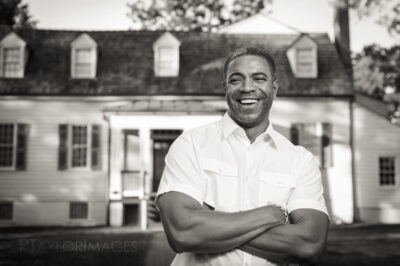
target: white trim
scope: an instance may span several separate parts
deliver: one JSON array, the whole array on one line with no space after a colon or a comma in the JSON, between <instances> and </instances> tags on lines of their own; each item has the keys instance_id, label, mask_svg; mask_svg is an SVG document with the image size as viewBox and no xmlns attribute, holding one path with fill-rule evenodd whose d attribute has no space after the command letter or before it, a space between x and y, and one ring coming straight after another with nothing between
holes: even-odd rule
<instances>
[{"instance_id":1,"label":"white trim","mask_svg":"<svg viewBox=\"0 0 400 266\"><path fill-rule=\"evenodd\" d=\"M154 71L154 75L157 77L175 77L179 75L179 70L180 52L179 50L181 42L170 33L167 32L162 35L155 41L153 45L154 65L153 67ZM173 50L169 55L173 61L170 68L166 70L161 67L161 63L162 49L164 48L169 48Z\"/></svg>"},{"instance_id":2,"label":"white trim","mask_svg":"<svg viewBox=\"0 0 400 266\"><path fill-rule=\"evenodd\" d=\"M70 72L71 78L76 79L92 79L96 78L97 66L97 45L95 41L87 34L83 33L71 43L70 63L71 61ZM88 75L76 74L76 51L82 49L89 50L90 54L90 74Z\"/></svg>"},{"instance_id":3,"label":"white trim","mask_svg":"<svg viewBox=\"0 0 400 266\"><path fill-rule=\"evenodd\" d=\"M318 46L316 42L307 35L303 35L298 38L292 46L286 51L286 55L290 64L291 69L296 78L318 78L318 61L317 54ZM301 63L299 60L299 51L304 49L311 50L307 59L309 59L307 63L310 63L310 69L308 72L300 71L299 63Z\"/></svg>"},{"instance_id":4,"label":"white trim","mask_svg":"<svg viewBox=\"0 0 400 266\"><path fill-rule=\"evenodd\" d=\"M14 78L23 78L24 76L25 65L27 60L26 42L13 32L11 32L3 38L0 42L0 77L13 79ZM20 68L18 69L18 73L14 76L6 76L4 73L4 68L3 70L4 62L4 48L18 48L20 49L19 54L19 64Z\"/></svg>"}]
</instances>

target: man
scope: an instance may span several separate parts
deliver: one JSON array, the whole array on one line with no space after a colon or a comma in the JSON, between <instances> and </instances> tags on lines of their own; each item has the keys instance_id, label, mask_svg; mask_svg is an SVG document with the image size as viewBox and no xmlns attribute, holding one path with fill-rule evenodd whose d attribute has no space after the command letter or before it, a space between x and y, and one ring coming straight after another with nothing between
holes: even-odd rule
<instances>
[{"instance_id":1,"label":"man","mask_svg":"<svg viewBox=\"0 0 400 266\"><path fill-rule=\"evenodd\" d=\"M321 253L325 244L329 221L323 196L323 192L319 170L311 154L302 147L293 145L284 137L274 130L269 120L269 112L278 90L279 83L275 75L275 63L271 56L262 50L250 47L238 49L231 54L224 65L223 76L227 102L229 107L228 111L220 121L183 133L172 145L166 158L166 165L160 185L156 202L170 246L178 253L171 265L276 265L281 262L315 262ZM285 223L285 210L289 213L291 224Z\"/></svg>"}]
</instances>

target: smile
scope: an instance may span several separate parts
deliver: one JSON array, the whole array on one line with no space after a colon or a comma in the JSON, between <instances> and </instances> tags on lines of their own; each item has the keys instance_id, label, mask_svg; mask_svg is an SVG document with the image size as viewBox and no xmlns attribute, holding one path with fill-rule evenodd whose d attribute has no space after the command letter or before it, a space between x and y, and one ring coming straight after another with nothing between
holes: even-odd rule
<instances>
[{"instance_id":1,"label":"smile","mask_svg":"<svg viewBox=\"0 0 400 266\"><path fill-rule=\"evenodd\" d=\"M247 105L249 105L257 103L259 100L260 99L241 99L237 100L240 104Z\"/></svg>"}]
</instances>

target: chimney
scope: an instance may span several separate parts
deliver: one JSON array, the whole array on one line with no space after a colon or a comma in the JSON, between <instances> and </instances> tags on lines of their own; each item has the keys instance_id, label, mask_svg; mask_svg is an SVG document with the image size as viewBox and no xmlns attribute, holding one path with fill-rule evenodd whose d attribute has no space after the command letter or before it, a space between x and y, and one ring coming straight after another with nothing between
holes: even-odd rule
<instances>
[{"instance_id":1,"label":"chimney","mask_svg":"<svg viewBox=\"0 0 400 266\"><path fill-rule=\"evenodd\" d=\"M348 0L334 0L334 23L335 45L338 52L339 56L347 69L351 71L351 59L349 25L349 13L348 9L349 7Z\"/></svg>"}]
</instances>

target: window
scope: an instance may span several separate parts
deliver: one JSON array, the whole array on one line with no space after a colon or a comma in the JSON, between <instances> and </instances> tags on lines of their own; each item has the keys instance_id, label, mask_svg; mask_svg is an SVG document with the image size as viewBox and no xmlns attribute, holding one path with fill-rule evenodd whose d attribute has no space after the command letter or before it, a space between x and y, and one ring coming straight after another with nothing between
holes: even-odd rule
<instances>
[{"instance_id":1,"label":"window","mask_svg":"<svg viewBox=\"0 0 400 266\"><path fill-rule=\"evenodd\" d=\"M13 218L13 203L11 202L0 202L0 220L12 220Z\"/></svg>"},{"instance_id":2,"label":"window","mask_svg":"<svg viewBox=\"0 0 400 266\"><path fill-rule=\"evenodd\" d=\"M28 125L24 124L10 124L0 124L0 169L19 170L25 170L26 164L26 149L28 130Z\"/></svg>"},{"instance_id":3,"label":"window","mask_svg":"<svg viewBox=\"0 0 400 266\"><path fill-rule=\"evenodd\" d=\"M25 64L27 57L26 43L18 36L14 33L11 33L1 40L0 45L0 76L7 78L24 78L24 72Z\"/></svg>"},{"instance_id":4,"label":"window","mask_svg":"<svg viewBox=\"0 0 400 266\"><path fill-rule=\"evenodd\" d=\"M395 166L396 162L396 158L394 157L379 157L379 175L380 185L383 186L395 186L396 184L396 168Z\"/></svg>"},{"instance_id":5,"label":"window","mask_svg":"<svg viewBox=\"0 0 400 266\"><path fill-rule=\"evenodd\" d=\"M287 57L290 64L291 69L293 73L296 78L317 78L318 73L317 54L317 44L311 37L306 34L302 34L289 48L286 52Z\"/></svg>"},{"instance_id":6,"label":"window","mask_svg":"<svg viewBox=\"0 0 400 266\"><path fill-rule=\"evenodd\" d=\"M179 51L180 43L170 32L166 32L153 44L154 58L154 70L155 76L162 77L174 77L178 76L179 72Z\"/></svg>"},{"instance_id":7,"label":"window","mask_svg":"<svg viewBox=\"0 0 400 266\"><path fill-rule=\"evenodd\" d=\"M88 133L87 126L72 126L72 143L71 147L72 153L72 167L84 167L87 165L88 147Z\"/></svg>"},{"instance_id":8,"label":"window","mask_svg":"<svg viewBox=\"0 0 400 266\"><path fill-rule=\"evenodd\" d=\"M75 52L75 70L74 77L78 77L76 78L83 77L81 78L89 77L91 76L92 62L91 55L92 57L92 51L89 49L76 49Z\"/></svg>"},{"instance_id":9,"label":"window","mask_svg":"<svg viewBox=\"0 0 400 266\"><path fill-rule=\"evenodd\" d=\"M307 76L308 75L313 71L313 51L312 47L309 47L305 48L297 48L296 51L296 75L303 77Z\"/></svg>"},{"instance_id":10,"label":"window","mask_svg":"<svg viewBox=\"0 0 400 266\"><path fill-rule=\"evenodd\" d=\"M174 47L160 47L159 50L158 70L157 72L159 77L160 76L174 76L178 75L176 73L179 66L178 65L176 50Z\"/></svg>"},{"instance_id":11,"label":"window","mask_svg":"<svg viewBox=\"0 0 400 266\"><path fill-rule=\"evenodd\" d=\"M89 169L90 167L94 170L101 170L101 150L100 143L101 145L100 125L73 125L61 124L59 127L59 147L58 166L59 170L76 169Z\"/></svg>"},{"instance_id":12,"label":"window","mask_svg":"<svg viewBox=\"0 0 400 266\"><path fill-rule=\"evenodd\" d=\"M70 202L69 217L71 219L87 219L88 217L88 206L87 202Z\"/></svg>"},{"instance_id":13,"label":"window","mask_svg":"<svg viewBox=\"0 0 400 266\"><path fill-rule=\"evenodd\" d=\"M332 135L332 125L328 123L293 123L290 129L290 139L294 145L300 145L304 147L314 155L322 168L333 167Z\"/></svg>"},{"instance_id":14,"label":"window","mask_svg":"<svg viewBox=\"0 0 400 266\"><path fill-rule=\"evenodd\" d=\"M87 34L82 34L71 43L71 77L79 79L90 79L96 77L97 59L97 45L95 41Z\"/></svg>"},{"instance_id":15,"label":"window","mask_svg":"<svg viewBox=\"0 0 400 266\"><path fill-rule=\"evenodd\" d=\"M21 54L21 49L17 47L18 48L4 48L3 51L3 76L6 77L18 77L21 67L21 58L20 60Z\"/></svg>"}]
</instances>

